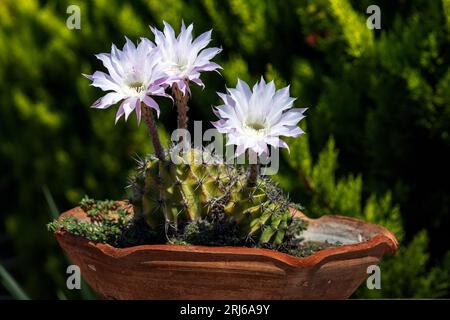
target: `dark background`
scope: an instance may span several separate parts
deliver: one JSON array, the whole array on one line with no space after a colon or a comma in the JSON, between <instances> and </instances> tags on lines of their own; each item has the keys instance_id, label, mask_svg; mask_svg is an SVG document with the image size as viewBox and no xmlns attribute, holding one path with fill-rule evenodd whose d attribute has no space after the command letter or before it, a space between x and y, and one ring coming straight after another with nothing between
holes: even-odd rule
<instances>
[{"instance_id":1,"label":"dark background","mask_svg":"<svg viewBox=\"0 0 450 320\"><path fill-rule=\"evenodd\" d=\"M162 27L163 18L178 30L182 17L187 23L194 22L196 35L213 28L213 45L224 47L216 60L224 69L221 76L215 73L203 74L206 89L193 88L190 119L203 120L205 130L213 118L211 106L220 103L215 92L236 85L237 76L252 84L262 75L275 80L278 87L291 84L291 95L298 97L295 107L309 107L308 116L301 124L307 134L291 143L291 155L283 153L282 168L276 179L292 198L306 207L306 213L312 216L334 213L350 215L385 225L396 233L401 242L400 252L382 263L382 290L370 291L361 287L354 297L448 297L450 280L449 227L450 185L448 171L450 160L450 2L445 0L371 1L328 0L236 0L222 1L206 0L66 1L2 0L0 4L0 195L0 263L17 281L30 298L91 298L86 292L68 292L65 288L65 270L67 262L45 225L52 219L52 212L70 209L86 194L96 198L122 199L125 195L126 180L134 167L133 155L152 152L145 128L136 126L135 118L113 125L116 106L104 111L88 108L102 93L89 85L89 81L80 75L103 68L93 54L109 51L112 42L122 47L125 35L135 41L142 36L153 38L148 25ZM176 125L174 106L160 99L162 111L159 126L164 142ZM381 8L381 30L369 30L366 26L366 7L375 3ZM81 30L70 30L66 27L67 7L73 3L81 8ZM15 297L0 285L1 299Z\"/></svg>"}]
</instances>

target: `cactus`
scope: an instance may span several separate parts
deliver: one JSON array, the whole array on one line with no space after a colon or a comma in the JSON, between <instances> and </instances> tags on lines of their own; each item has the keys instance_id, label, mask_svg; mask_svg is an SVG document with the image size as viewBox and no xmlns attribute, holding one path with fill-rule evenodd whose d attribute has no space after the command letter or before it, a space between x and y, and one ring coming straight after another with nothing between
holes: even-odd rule
<instances>
[{"instance_id":1,"label":"cactus","mask_svg":"<svg viewBox=\"0 0 450 320\"><path fill-rule=\"evenodd\" d=\"M279 245L284 242L289 231L289 227L297 220L289 210L288 206L289 202L276 185L268 178L260 177L255 185L248 185L247 173L243 169L228 165L222 161L214 158L211 154L197 149L190 149L181 156L177 155L175 161L161 160L153 156L149 156L140 162L138 172L131 180L132 194L130 201L134 205L135 219L144 219L152 229L163 230L167 236L174 235L190 222L210 218L212 214L220 213L222 217L237 224L239 232L244 239L252 240L259 244Z\"/></svg>"}]
</instances>

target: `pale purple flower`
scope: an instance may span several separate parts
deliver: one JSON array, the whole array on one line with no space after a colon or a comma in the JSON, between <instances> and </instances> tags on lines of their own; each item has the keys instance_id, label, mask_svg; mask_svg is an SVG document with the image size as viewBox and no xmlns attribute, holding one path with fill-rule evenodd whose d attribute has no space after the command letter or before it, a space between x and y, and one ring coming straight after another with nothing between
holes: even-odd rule
<instances>
[{"instance_id":1,"label":"pale purple flower","mask_svg":"<svg viewBox=\"0 0 450 320\"><path fill-rule=\"evenodd\" d=\"M111 54L104 53L96 55L109 72L107 73L96 71L93 75L84 75L93 82L91 85L109 92L101 98L94 102L93 108L105 109L121 101L122 101L116 114L116 123L124 114L126 121L131 113L135 110L139 124L141 119L141 103L156 110L158 117L160 110L158 104L151 96L165 96L171 98L165 92L165 84L166 76L159 66L159 56L158 51L150 40L142 38L137 47L127 38L122 51L112 44Z\"/></svg>"},{"instance_id":2,"label":"pale purple flower","mask_svg":"<svg viewBox=\"0 0 450 320\"><path fill-rule=\"evenodd\" d=\"M210 43L212 30L206 32L202 34L194 40L192 35L193 23L186 27L182 21L181 31L177 37L172 27L164 21L164 30L162 32L155 28L151 27L152 32L154 33L156 46L160 50L161 66L168 76L168 84L172 85L176 84L183 94L189 93L189 86L188 81L192 81L198 85L204 87L203 83L200 79L200 73L204 71L216 71L222 67L210 60L222 50L219 48L204 48Z\"/></svg>"},{"instance_id":3,"label":"pale purple flower","mask_svg":"<svg viewBox=\"0 0 450 320\"><path fill-rule=\"evenodd\" d=\"M288 148L287 143L280 139L280 136L296 137L304 133L297 125L299 121L305 117L303 113L306 111L306 108L291 109L295 98L289 97L289 86L276 91L273 81L266 83L262 77L260 82L255 84L252 91L244 81L238 80L237 87L233 89L228 89L226 94L218 93L225 104L216 107L214 112L221 120L212 123L220 132L227 134L228 140L227 145L237 145L236 156L240 155L248 149L253 151L260 155L263 153L268 153L268 144L277 148Z\"/></svg>"}]
</instances>

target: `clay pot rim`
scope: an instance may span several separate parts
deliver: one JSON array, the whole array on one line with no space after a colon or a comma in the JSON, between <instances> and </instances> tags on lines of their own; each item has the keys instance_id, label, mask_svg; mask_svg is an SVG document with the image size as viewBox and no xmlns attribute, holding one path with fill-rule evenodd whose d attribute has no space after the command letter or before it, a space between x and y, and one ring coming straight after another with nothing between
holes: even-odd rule
<instances>
[{"instance_id":1,"label":"clay pot rim","mask_svg":"<svg viewBox=\"0 0 450 320\"><path fill-rule=\"evenodd\" d=\"M310 218L306 216L301 212L292 208L291 209L295 214L313 223L319 223L323 220L327 220L344 221L352 223L364 224L371 228L375 228L378 234L370 239L362 242L323 249L307 257L298 257L270 249L233 246L212 246L190 245L163 244L147 245L142 245L124 248L117 248L107 244L96 242L60 229L55 230L55 234L58 238L61 237L77 242L81 245L89 246L98 249L104 254L112 258L124 258L130 255L141 252L183 252L197 254L217 254L239 256L265 257L293 268L304 267L319 266L331 260L338 260L351 259L365 254L369 255L375 249L381 250L382 254L389 253L393 254L397 251L398 243L393 233L383 227L354 218L338 215L328 215L315 219ZM87 215L80 207L76 207L61 214L58 219L69 216L73 216L77 218L85 217Z\"/></svg>"}]
</instances>

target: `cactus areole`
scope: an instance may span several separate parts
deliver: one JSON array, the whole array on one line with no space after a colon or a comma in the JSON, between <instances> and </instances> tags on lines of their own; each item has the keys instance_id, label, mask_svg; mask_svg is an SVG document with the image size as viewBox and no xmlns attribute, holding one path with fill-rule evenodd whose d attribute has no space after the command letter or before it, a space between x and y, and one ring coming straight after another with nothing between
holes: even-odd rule
<instances>
[{"instance_id":1,"label":"cactus areole","mask_svg":"<svg viewBox=\"0 0 450 320\"><path fill-rule=\"evenodd\" d=\"M288 146L282 137L297 137L304 133L297 125L304 117L305 108L292 108L295 98L290 97L289 86L277 90L273 81L267 83L262 77L251 89L245 81L238 80L236 88L227 88L226 93L218 93L223 103L212 110L219 120L212 123L218 132L227 136L227 146L236 146L235 156L248 156L248 165L225 162L221 157L200 147L192 148L186 134L172 147L163 146L158 133L158 118L161 111L156 99L170 98L177 106L179 131L188 128L188 102L194 99L190 87L192 83L204 87L200 73L223 69L212 60L222 49L206 48L211 40L211 30L193 39L193 24L186 27L183 21L179 35L165 21L163 32L151 27L156 42L142 37L137 46L127 38L122 51L113 45L110 53L97 55L107 69L107 73L99 71L85 76L97 87L108 92L93 104L92 108L105 109L120 102L115 121L124 116L125 120L135 111L139 126L143 117L155 153L140 158L136 174L131 177L129 185L129 202L96 202L85 198L80 207L67 212L49 226L56 234L60 244L74 262L79 264L87 280L101 297L118 299L143 298L215 298L245 299L347 297L355 290L366 274L364 269L368 263L377 263L383 254L396 250L396 238L383 228L340 218L313 221L301 214L271 179L263 175L263 164L259 159ZM164 268L169 268L174 279L184 279L168 283L157 281L159 276L167 278ZM321 287L325 282L330 288L324 296L310 288ZM143 281L144 285L138 288L128 287ZM317 249L305 246L305 238ZM222 287L213 294L216 283ZM320 269L321 265L329 264L330 268ZM266 279L260 283L254 282L260 277ZM351 265L345 259L354 259ZM170 283L176 287L172 293ZM182 151L176 148L182 143Z\"/></svg>"}]
</instances>

